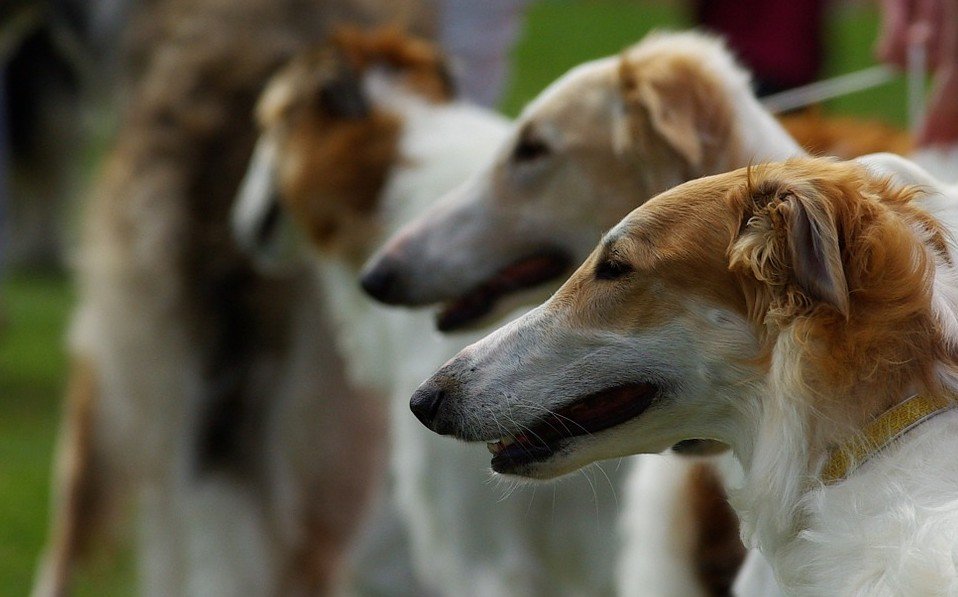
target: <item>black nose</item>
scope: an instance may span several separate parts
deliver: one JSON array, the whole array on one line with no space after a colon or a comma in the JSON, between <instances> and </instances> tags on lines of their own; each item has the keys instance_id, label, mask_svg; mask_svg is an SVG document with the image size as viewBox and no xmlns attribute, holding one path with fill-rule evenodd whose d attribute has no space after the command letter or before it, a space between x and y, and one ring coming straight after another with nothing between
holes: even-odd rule
<instances>
[{"instance_id":1,"label":"black nose","mask_svg":"<svg viewBox=\"0 0 958 597\"><path fill-rule=\"evenodd\" d=\"M396 268L392 267L387 261L382 261L374 267L367 269L361 276L360 283L365 292L370 296L380 302L388 304L395 304L397 301L398 279L399 277Z\"/></svg>"},{"instance_id":2,"label":"black nose","mask_svg":"<svg viewBox=\"0 0 958 597\"><path fill-rule=\"evenodd\" d=\"M428 428L440 434L447 434L448 430L439 428L447 426L440 424L439 411L442 403L446 396L444 390L437 384L433 382L426 382L414 393L410 401L410 407L414 415Z\"/></svg>"}]
</instances>

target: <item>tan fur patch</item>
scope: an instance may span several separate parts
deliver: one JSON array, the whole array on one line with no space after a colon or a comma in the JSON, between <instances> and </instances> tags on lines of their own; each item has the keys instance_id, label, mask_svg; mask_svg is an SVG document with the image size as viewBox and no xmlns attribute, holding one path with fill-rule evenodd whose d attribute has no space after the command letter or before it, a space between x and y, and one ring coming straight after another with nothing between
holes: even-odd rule
<instances>
[{"instance_id":1,"label":"tan fur patch","mask_svg":"<svg viewBox=\"0 0 958 597\"><path fill-rule=\"evenodd\" d=\"M773 334L789 325L801 347L800 364L809 389L823 397L842 397L843 404L819 404L820 410L831 414L831 419L857 428L865 419L894 405L915 383L937 390L931 365L942 357L940 340L931 312L931 281L933 266L926 248L916 236L914 227L934 225L925 214L909 203L917 190L896 188L889 181L872 179L857 165L817 160L792 162L785 167L769 167L751 175L745 186L744 232L730 251L731 270L741 275L747 296L756 303L749 310L763 316L761 323L769 327ZM825 234L834 236L840 251L841 271L848 294L847 315L816 299L795 278L788 253L790 208L780 198L789 193L805 194L828 214ZM941 231L931 230L933 237Z\"/></svg>"},{"instance_id":2,"label":"tan fur patch","mask_svg":"<svg viewBox=\"0 0 958 597\"><path fill-rule=\"evenodd\" d=\"M808 152L813 155L837 157L843 159L850 159L873 153L888 152L906 156L913 150L913 142L909 134L880 121L858 119L846 117L825 117L817 109L797 114L786 115L778 119L789 134Z\"/></svg>"},{"instance_id":3,"label":"tan fur patch","mask_svg":"<svg viewBox=\"0 0 958 597\"><path fill-rule=\"evenodd\" d=\"M68 594L74 565L89 550L91 541L101 529L105 495L98 475L93 443L93 411L97 393L96 372L91 362L78 357L73 363L66 396L63 426L56 464L56 487L54 513L44 571L47 586L56 587L57 594Z\"/></svg>"},{"instance_id":4,"label":"tan fur patch","mask_svg":"<svg viewBox=\"0 0 958 597\"><path fill-rule=\"evenodd\" d=\"M436 46L425 41L406 35L398 27L385 27L368 32L352 27L342 27L332 36L332 45L344 53L353 68L359 71L363 71L375 65L385 65L403 75L406 85L418 94L435 102L450 101L455 95L451 76L442 55Z\"/></svg>"},{"instance_id":5,"label":"tan fur patch","mask_svg":"<svg viewBox=\"0 0 958 597\"><path fill-rule=\"evenodd\" d=\"M620 87L629 113L633 139L642 146L655 138L662 139L691 167L688 178L714 171L714 156L727 155L732 149L732 108L727 102L719 81L691 56L678 53L655 53L633 58L627 53L622 56L619 68ZM651 154L653 148L641 147L644 153Z\"/></svg>"},{"instance_id":6,"label":"tan fur patch","mask_svg":"<svg viewBox=\"0 0 958 597\"><path fill-rule=\"evenodd\" d=\"M365 256L364 246L376 231L373 215L388 172L395 163L400 123L390 115L375 113L364 120L335 122L314 114L304 115L290 132L284 151L291 158L284 161L279 173L282 196L288 208L318 247L336 250L361 259Z\"/></svg>"},{"instance_id":7,"label":"tan fur patch","mask_svg":"<svg viewBox=\"0 0 958 597\"><path fill-rule=\"evenodd\" d=\"M395 28L384 28L368 32L342 27L334 36L330 45L302 54L273 79L261 99L257 112L264 135L274 135L279 144L279 191L289 210L317 247L360 261L367 256L369 239L375 236L377 223L374 218L377 202L389 172L396 162L401 123L397 117L371 104L361 84L363 73L372 68L384 67L412 91L432 101L446 101L452 96L452 87L441 56L434 46L424 41L403 35ZM339 105L329 106L331 93L340 95Z\"/></svg>"}]
</instances>

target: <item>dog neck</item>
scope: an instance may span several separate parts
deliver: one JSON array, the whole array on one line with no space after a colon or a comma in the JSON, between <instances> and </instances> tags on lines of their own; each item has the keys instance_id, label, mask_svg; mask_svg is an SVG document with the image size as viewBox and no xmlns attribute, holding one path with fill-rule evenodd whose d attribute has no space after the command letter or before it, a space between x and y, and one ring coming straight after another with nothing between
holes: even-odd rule
<instances>
[{"instance_id":1,"label":"dog neck","mask_svg":"<svg viewBox=\"0 0 958 597\"><path fill-rule=\"evenodd\" d=\"M912 409L907 400L887 415L899 421L886 429L889 441L877 449L877 443L869 446L873 451L862 465L849 471L841 482L826 485L830 452L816 458L803 445L801 414L780 403L766 414L767 419L756 452L771 442L799 449L768 454L764 461L754 458L746 474L745 486L730 493L732 505L741 517L743 536L768 559L784 592L799 595L848 594L862 582L856 578L878 577L875 594L902 594L886 587L882 570L908 569L920 572L926 567L946 576L950 555L940 550L938 533L951 537L958 528L958 516L952 497L958 484L948 453L956 447L956 403L952 400L930 395L929 402ZM931 533L917 553L908 553L921 533ZM940 577L928 576L929 586L942 586ZM908 417L900 418L901 410L912 410ZM782 427L774 429L768 424L773 420ZM847 438L860 442L860 435ZM819 475L808 472L822 470Z\"/></svg>"},{"instance_id":2,"label":"dog neck","mask_svg":"<svg viewBox=\"0 0 958 597\"><path fill-rule=\"evenodd\" d=\"M736 86L727 86L734 112L734 129L735 141L727 163L716 164L717 170L704 174L715 174L750 165L771 161L781 161L794 157L808 155L784 129L781 125L759 102L750 89Z\"/></svg>"}]
</instances>

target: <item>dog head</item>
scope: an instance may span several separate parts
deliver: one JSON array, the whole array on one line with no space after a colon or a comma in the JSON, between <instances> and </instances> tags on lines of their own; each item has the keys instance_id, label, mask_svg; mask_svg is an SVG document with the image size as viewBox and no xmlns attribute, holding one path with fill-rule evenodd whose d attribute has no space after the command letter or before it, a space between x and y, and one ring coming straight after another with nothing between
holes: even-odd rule
<instances>
[{"instance_id":1,"label":"dog head","mask_svg":"<svg viewBox=\"0 0 958 597\"><path fill-rule=\"evenodd\" d=\"M362 283L370 294L385 303L417 305L447 302L438 320L439 329L447 330L477 324L484 318L552 291L574 263L585 258L601 234L637 205L653 195L690 178L727 169L727 163L740 160L732 113L735 97L750 97L748 77L718 41L693 33L652 35L620 55L579 66L554 83L526 108L492 162L433 209L396 234L367 265Z\"/></svg>"},{"instance_id":2,"label":"dog head","mask_svg":"<svg viewBox=\"0 0 958 597\"><path fill-rule=\"evenodd\" d=\"M376 236L377 211L383 187L398 158L401 121L381 95L408 93L431 102L445 102L452 96L450 77L436 48L387 28L369 33L342 28L328 45L299 55L270 81L261 97L256 114L261 133L233 213L234 232L244 248L266 261L274 261L289 253L291 230L304 234L314 247L357 261L369 256ZM389 87L377 95L377 85Z\"/></svg>"},{"instance_id":3,"label":"dog head","mask_svg":"<svg viewBox=\"0 0 958 597\"><path fill-rule=\"evenodd\" d=\"M468 440L490 442L495 471L541 479L564 474L592 461L635 453L658 452L686 439L705 438L720 441L747 455L774 396L799 413L815 413L830 424L855 424L880 411L885 399L900 400L906 385L929 380L931 363L941 352L931 310L931 279L936 262L949 259L946 243L934 220L908 202L914 192L894 187L857 164L805 159L735 171L686 183L647 202L610 231L582 266L547 303L463 351L421 386L411 401L414 412L431 430ZM864 378L872 384L857 395Z\"/></svg>"}]
</instances>

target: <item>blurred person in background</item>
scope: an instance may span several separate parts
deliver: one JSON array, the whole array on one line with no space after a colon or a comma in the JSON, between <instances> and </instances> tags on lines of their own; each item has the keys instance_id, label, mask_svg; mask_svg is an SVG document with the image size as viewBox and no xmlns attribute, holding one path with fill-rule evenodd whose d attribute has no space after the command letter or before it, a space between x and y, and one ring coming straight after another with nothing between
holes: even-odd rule
<instances>
[{"instance_id":1,"label":"blurred person in background","mask_svg":"<svg viewBox=\"0 0 958 597\"><path fill-rule=\"evenodd\" d=\"M762 96L813 82L820 76L824 53L824 32L825 0L692 0L693 17L699 25L724 37L732 50L753 73L757 95Z\"/></svg>"},{"instance_id":2,"label":"blurred person in background","mask_svg":"<svg viewBox=\"0 0 958 597\"><path fill-rule=\"evenodd\" d=\"M759 96L811 83L819 77L823 60L825 0L694 0L693 7L696 22L726 38L730 46L754 73ZM881 25L876 52L881 61L903 69L907 67L908 46L916 42L925 46L934 84L928 103L925 119L918 131L916 142L918 146L958 144L958 0L880 0Z\"/></svg>"},{"instance_id":3,"label":"blurred person in background","mask_svg":"<svg viewBox=\"0 0 958 597\"><path fill-rule=\"evenodd\" d=\"M935 146L958 144L958 0L882 0L882 25L876 49L877 56L884 62L903 68L907 67L909 45L916 43L924 45L927 53L928 63L933 73L933 87L928 103L924 121L918 131L917 145L922 146Z\"/></svg>"},{"instance_id":4,"label":"blurred person in background","mask_svg":"<svg viewBox=\"0 0 958 597\"><path fill-rule=\"evenodd\" d=\"M510 53L519 36L525 11L533 0L486 0L479 2L472 0L443 0L440 8L439 41L445 52L454 58L454 70L459 90L463 97L486 107L494 107L499 103L508 80Z\"/></svg>"}]
</instances>

